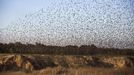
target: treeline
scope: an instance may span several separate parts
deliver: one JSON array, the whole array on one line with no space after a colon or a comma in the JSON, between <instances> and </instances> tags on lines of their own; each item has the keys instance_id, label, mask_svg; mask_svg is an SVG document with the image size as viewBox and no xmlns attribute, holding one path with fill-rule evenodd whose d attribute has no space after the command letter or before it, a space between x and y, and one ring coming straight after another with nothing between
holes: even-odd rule
<instances>
[{"instance_id":1,"label":"treeline","mask_svg":"<svg viewBox=\"0 0 134 75\"><path fill-rule=\"evenodd\" d=\"M3 43L0 43L0 53L16 53L31 54L44 54L59 55L99 55L103 54L110 55L134 55L134 50L130 49L125 49L109 48L98 48L94 45L93 44L91 45L83 45L79 47L77 46L67 45L69 46L55 46L45 45L40 43L32 44L23 44L19 42L15 42L17 43L11 43L7 44Z\"/></svg>"}]
</instances>

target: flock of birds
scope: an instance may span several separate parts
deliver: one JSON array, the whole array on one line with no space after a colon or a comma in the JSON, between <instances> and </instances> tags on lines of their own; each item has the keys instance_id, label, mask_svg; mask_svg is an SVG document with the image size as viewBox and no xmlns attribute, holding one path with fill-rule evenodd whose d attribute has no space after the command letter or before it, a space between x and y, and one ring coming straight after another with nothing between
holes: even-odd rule
<instances>
[{"instance_id":1,"label":"flock of birds","mask_svg":"<svg viewBox=\"0 0 134 75\"><path fill-rule=\"evenodd\" d=\"M28 42L29 43L33 43L38 42L49 45L73 45L94 44L98 46L125 48L130 48L134 47L134 25L133 27L134 21L134 9L133 9L131 4L134 3L133 0L130 1L126 0L90 0L92 1L86 0L55 0L47 9L43 8L33 13L30 13L20 18L16 21L10 24L6 30L1 31L0 35L0 41L3 42L3 41L10 42L20 41L24 43Z\"/></svg>"}]
</instances>

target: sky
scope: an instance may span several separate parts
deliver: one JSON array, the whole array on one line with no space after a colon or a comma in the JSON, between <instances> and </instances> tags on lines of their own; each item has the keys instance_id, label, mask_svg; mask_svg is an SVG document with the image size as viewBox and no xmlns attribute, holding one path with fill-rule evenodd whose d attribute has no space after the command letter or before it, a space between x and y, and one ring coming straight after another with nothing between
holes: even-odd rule
<instances>
[{"instance_id":1,"label":"sky","mask_svg":"<svg viewBox=\"0 0 134 75\"><path fill-rule=\"evenodd\" d=\"M104 47L125 48L134 48L134 0L0 0L0 42L5 43L13 42L32 43L38 42L42 43L46 45L56 45L60 46L71 45L87 45L94 44L99 47Z\"/></svg>"}]
</instances>

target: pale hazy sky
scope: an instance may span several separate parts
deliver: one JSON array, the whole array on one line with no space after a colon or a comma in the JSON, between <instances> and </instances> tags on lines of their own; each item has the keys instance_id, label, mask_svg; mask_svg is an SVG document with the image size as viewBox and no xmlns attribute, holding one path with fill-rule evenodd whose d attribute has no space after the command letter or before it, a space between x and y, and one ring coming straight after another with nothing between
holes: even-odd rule
<instances>
[{"instance_id":1,"label":"pale hazy sky","mask_svg":"<svg viewBox=\"0 0 134 75\"><path fill-rule=\"evenodd\" d=\"M81 45L86 44L84 45L94 44L98 46L125 48L134 48L134 0L0 0L0 42L6 43L11 42L15 42L19 41L24 43L28 42L31 43L40 42L47 45Z\"/></svg>"}]
</instances>

